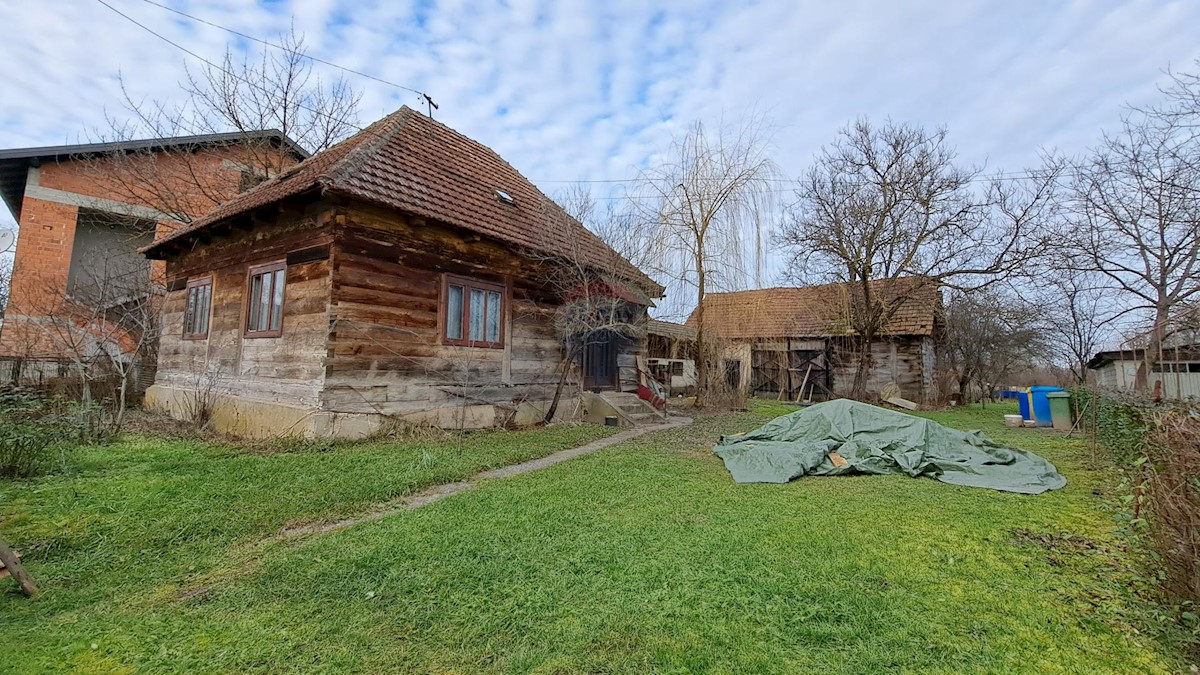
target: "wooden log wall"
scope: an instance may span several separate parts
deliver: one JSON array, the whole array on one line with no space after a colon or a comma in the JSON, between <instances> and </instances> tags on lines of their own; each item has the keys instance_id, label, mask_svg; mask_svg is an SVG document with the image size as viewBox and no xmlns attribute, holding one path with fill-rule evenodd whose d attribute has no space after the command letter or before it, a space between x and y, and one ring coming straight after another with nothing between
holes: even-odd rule
<instances>
[{"instance_id":1,"label":"wooden log wall","mask_svg":"<svg viewBox=\"0 0 1200 675\"><path fill-rule=\"evenodd\" d=\"M504 246L471 235L363 206L344 206L333 215L337 230L332 258L333 281L323 407L329 411L396 415L473 405L499 405L498 417L521 401L542 402L551 399L558 380L562 351L553 326L555 294L541 282L545 272ZM504 348L471 348L443 344L439 312L445 272L504 286L509 307L504 317ZM568 396L578 388L574 371L565 390Z\"/></svg>"},{"instance_id":2,"label":"wooden log wall","mask_svg":"<svg viewBox=\"0 0 1200 675\"><path fill-rule=\"evenodd\" d=\"M330 264L327 252L333 237L319 210L283 212L277 222L248 223L168 262L166 273L170 289L164 300L163 333L159 348L157 384L190 389L207 388L264 401L317 407L323 386L330 287ZM290 257L297 261L286 266L282 337L248 338L243 336L249 266ZM206 276L212 276L212 307L208 339L184 340L182 334L187 294L185 281Z\"/></svg>"},{"instance_id":3,"label":"wooden log wall","mask_svg":"<svg viewBox=\"0 0 1200 675\"><path fill-rule=\"evenodd\" d=\"M196 390L218 382L217 390L251 398L336 412L398 415L469 406L497 406L497 420L522 402L545 403L552 399L560 374L562 350L553 325L558 292L545 282L545 269L498 243L368 206L324 203L304 211L284 212L276 222L247 223L245 228L214 234L208 242L168 263L167 276L172 289L166 297L157 383ZM471 348L443 344L440 310L445 272L503 286L506 298L503 348ZM282 336L274 338L244 338L248 266L297 256L287 267ZM213 277L212 310L208 340L182 339L187 280L205 276ZM635 390L640 381L636 362L645 344L636 341L623 344L618 355L619 379L624 390ZM571 367L564 392L568 397L578 390L578 370Z\"/></svg>"}]
</instances>

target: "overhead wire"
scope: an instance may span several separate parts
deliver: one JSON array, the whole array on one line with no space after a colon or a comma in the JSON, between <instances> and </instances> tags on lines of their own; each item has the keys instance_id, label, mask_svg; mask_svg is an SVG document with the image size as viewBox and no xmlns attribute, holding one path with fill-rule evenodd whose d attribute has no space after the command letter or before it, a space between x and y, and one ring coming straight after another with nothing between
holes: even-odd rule
<instances>
[{"instance_id":1,"label":"overhead wire","mask_svg":"<svg viewBox=\"0 0 1200 675\"><path fill-rule=\"evenodd\" d=\"M151 28L118 9L105 0L95 0L99 3L131 23L168 44L214 69L223 73L263 93L269 93L259 85L231 71L169 38ZM355 123L300 103L296 103L297 107L313 114L350 127L362 132L364 128Z\"/></svg>"},{"instance_id":2,"label":"overhead wire","mask_svg":"<svg viewBox=\"0 0 1200 675\"><path fill-rule=\"evenodd\" d=\"M259 86L162 34L118 9L105 0L95 0L99 3L131 23L173 47L213 68L230 76L249 86L261 89ZM282 45L250 35L152 0L143 0L145 3L197 22L275 49L290 51ZM300 54L304 58L361 77L427 98L425 92L323 59L306 54ZM543 184L625 184L642 182L642 178L610 178L606 179L561 179L536 181ZM992 175L979 174L965 182L976 182L998 180L1026 180L1039 177L1035 174L1018 172L1000 172ZM364 128L353 122L301 104L297 104L301 109L360 131ZM638 196L632 195L598 197L598 199L655 199L660 197L654 195ZM761 182L774 182L794 185L798 179L786 178L763 178ZM768 193L785 193L794 191L794 186L783 189L761 191Z\"/></svg>"},{"instance_id":3,"label":"overhead wire","mask_svg":"<svg viewBox=\"0 0 1200 675\"><path fill-rule=\"evenodd\" d=\"M293 51L282 45L251 35L230 28L152 0L143 0L144 2L175 14L257 43L283 51ZM307 54L300 54L303 58L361 77L422 96L426 96L426 92L391 81L317 57Z\"/></svg>"}]
</instances>

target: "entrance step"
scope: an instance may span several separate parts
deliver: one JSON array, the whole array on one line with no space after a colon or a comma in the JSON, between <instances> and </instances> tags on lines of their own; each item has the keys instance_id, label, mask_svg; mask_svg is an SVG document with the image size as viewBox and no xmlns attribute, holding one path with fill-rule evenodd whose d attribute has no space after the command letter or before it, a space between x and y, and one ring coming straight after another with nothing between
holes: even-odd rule
<instances>
[{"instance_id":1,"label":"entrance step","mask_svg":"<svg viewBox=\"0 0 1200 675\"><path fill-rule=\"evenodd\" d=\"M628 392L621 392L605 391L599 393L599 397L615 410L624 423L631 426L639 426L662 423L667 417L665 413L658 410L635 394Z\"/></svg>"}]
</instances>

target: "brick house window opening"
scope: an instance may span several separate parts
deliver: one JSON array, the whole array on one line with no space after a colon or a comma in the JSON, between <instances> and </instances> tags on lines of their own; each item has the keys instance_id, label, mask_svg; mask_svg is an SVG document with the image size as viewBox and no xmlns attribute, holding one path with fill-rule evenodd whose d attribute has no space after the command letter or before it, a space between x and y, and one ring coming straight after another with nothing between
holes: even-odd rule
<instances>
[{"instance_id":1,"label":"brick house window opening","mask_svg":"<svg viewBox=\"0 0 1200 675\"><path fill-rule=\"evenodd\" d=\"M251 267L249 273L248 298L249 302L245 335L249 337L276 337L282 334L282 311L286 281L285 276L285 262L280 262Z\"/></svg>"},{"instance_id":2,"label":"brick house window opening","mask_svg":"<svg viewBox=\"0 0 1200 675\"><path fill-rule=\"evenodd\" d=\"M183 331L183 337L189 339L204 339L208 336L212 296L212 278L206 278L190 281L186 287L187 295Z\"/></svg>"},{"instance_id":3,"label":"brick house window opening","mask_svg":"<svg viewBox=\"0 0 1200 675\"><path fill-rule=\"evenodd\" d=\"M498 348L503 346L503 335L502 324L504 296L503 287L466 278L447 276L444 309L445 343L456 345Z\"/></svg>"}]
</instances>

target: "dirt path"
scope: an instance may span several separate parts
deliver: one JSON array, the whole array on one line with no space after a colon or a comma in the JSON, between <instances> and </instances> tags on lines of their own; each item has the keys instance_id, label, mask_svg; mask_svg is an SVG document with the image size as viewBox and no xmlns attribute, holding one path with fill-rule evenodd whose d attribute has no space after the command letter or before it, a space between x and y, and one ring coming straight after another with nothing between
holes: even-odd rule
<instances>
[{"instance_id":1,"label":"dirt path","mask_svg":"<svg viewBox=\"0 0 1200 675\"><path fill-rule=\"evenodd\" d=\"M388 507L336 522L293 527L281 531L276 539L287 539L300 536L336 531L362 523L378 520L402 511L413 510L478 487L482 481L508 478L533 472L618 444L649 433L682 427L691 423L693 419L685 417L673 417L661 424L628 429L585 445L553 453L544 457L475 474L465 481L436 485L406 497Z\"/></svg>"}]
</instances>

